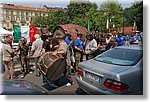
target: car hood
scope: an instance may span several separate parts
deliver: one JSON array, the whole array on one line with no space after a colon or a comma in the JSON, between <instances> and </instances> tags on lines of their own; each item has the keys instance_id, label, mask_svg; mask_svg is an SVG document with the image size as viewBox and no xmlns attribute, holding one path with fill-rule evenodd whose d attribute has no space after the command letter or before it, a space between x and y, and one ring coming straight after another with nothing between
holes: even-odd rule
<instances>
[{"instance_id":1,"label":"car hood","mask_svg":"<svg viewBox=\"0 0 150 102\"><path fill-rule=\"evenodd\" d=\"M108 73L116 74L129 69L130 68L132 67L130 66L122 66L110 64L105 63L97 61L92 59L92 60L85 61L80 63L79 65L80 67L85 69L86 70L97 72L101 72Z\"/></svg>"}]
</instances>

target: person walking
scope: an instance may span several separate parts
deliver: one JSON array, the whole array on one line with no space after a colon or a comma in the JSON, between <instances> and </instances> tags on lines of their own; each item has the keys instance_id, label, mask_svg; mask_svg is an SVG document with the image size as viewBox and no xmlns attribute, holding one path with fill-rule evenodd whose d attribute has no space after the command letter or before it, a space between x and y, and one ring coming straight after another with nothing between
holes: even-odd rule
<instances>
[{"instance_id":1,"label":"person walking","mask_svg":"<svg viewBox=\"0 0 150 102\"><path fill-rule=\"evenodd\" d=\"M42 42L41 38L39 34L35 34L34 36L36 40L33 42L31 50L32 52L32 56L34 57L35 61L35 70L36 76L40 76L40 72L38 66L37 67L37 62L41 54L41 53L43 46L43 40Z\"/></svg>"}]
</instances>

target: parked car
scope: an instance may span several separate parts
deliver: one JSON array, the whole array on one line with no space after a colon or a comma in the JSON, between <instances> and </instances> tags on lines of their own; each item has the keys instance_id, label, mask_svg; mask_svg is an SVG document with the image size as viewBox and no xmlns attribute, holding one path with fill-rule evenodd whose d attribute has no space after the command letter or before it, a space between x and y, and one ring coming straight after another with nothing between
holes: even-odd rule
<instances>
[{"instance_id":1,"label":"parked car","mask_svg":"<svg viewBox=\"0 0 150 102\"><path fill-rule=\"evenodd\" d=\"M30 82L23 80L4 80L2 84L3 86L2 90L4 91L0 94L5 95L47 95L47 92L45 90L38 86Z\"/></svg>"},{"instance_id":2,"label":"parked car","mask_svg":"<svg viewBox=\"0 0 150 102\"><path fill-rule=\"evenodd\" d=\"M123 94L143 94L143 55L142 46L136 45L132 45L128 46L122 46L113 48L99 55L93 59L89 60L79 63L79 68L82 70L79 70L77 75L76 78L78 84L81 89L89 94L102 94L102 95L106 94L110 95Z\"/></svg>"}]
</instances>

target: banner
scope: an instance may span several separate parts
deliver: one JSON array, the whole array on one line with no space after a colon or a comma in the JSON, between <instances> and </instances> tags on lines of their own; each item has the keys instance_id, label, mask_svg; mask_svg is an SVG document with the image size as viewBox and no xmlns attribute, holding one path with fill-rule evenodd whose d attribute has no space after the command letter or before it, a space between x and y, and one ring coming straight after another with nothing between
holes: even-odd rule
<instances>
[{"instance_id":1,"label":"banner","mask_svg":"<svg viewBox=\"0 0 150 102\"><path fill-rule=\"evenodd\" d=\"M22 26L14 25L14 40L18 42L21 38L21 37L25 37L26 38L28 42L34 42L35 40L34 35L37 33L36 28L35 26Z\"/></svg>"},{"instance_id":2,"label":"banner","mask_svg":"<svg viewBox=\"0 0 150 102\"><path fill-rule=\"evenodd\" d=\"M36 26L30 26L30 42L34 42L35 40L34 35L37 33Z\"/></svg>"},{"instance_id":3,"label":"banner","mask_svg":"<svg viewBox=\"0 0 150 102\"><path fill-rule=\"evenodd\" d=\"M109 20L107 18L106 29L106 33L110 32L109 31Z\"/></svg>"},{"instance_id":4,"label":"banner","mask_svg":"<svg viewBox=\"0 0 150 102\"><path fill-rule=\"evenodd\" d=\"M20 26L16 25L13 26L14 31L14 35L12 36L14 36L14 40L19 41L21 38L21 30Z\"/></svg>"}]
</instances>

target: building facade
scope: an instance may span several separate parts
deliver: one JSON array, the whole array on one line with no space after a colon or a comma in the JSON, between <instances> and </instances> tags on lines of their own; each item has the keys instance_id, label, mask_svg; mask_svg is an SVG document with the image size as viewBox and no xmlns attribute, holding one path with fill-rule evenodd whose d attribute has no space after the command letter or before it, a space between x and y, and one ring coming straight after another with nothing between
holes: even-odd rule
<instances>
[{"instance_id":1,"label":"building facade","mask_svg":"<svg viewBox=\"0 0 150 102\"><path fill-rule=\"evenodd\" d=\"M13 29L13 25L28 26L30 26L32 21L35 18L33 17L39 16L43 17L48 15L48 11L51 10L65 10L62 8L54 8L48 7L44 5L44 6L40 8L25 6L17 6L13 4L1 4L0 7L1 19L0 17L1 21L1 26L6 29L11 30Z\"/></svg>"}]
</instances>

